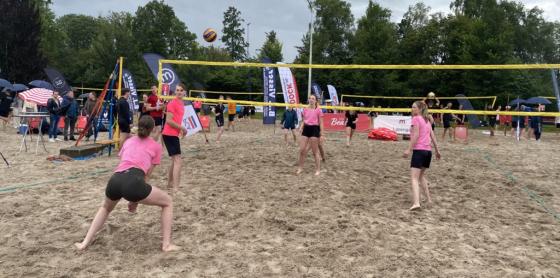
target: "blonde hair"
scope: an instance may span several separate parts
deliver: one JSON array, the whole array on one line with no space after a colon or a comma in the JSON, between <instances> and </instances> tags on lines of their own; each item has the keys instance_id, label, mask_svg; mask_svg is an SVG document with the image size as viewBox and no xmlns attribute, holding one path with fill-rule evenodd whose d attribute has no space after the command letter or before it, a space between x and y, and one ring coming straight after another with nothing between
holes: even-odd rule
<instances>
[{"instance_id":1,"label":"blonde hair","mask_svg":"<svg viewBox=\"0 0 560 278\"><path fill-rule=\"evenodd\" d=\"M428 108L427 104L423 101L415 101L414 104L418 108L420 112L420 116L422 116L427 123L429 120L429 115Z\"/></svg>"}]
</instances>

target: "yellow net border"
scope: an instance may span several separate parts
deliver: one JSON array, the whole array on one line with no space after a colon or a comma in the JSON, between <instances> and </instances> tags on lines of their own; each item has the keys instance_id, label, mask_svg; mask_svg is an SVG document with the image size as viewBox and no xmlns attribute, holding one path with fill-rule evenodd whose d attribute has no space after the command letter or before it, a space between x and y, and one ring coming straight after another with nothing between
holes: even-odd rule
<instances>
[{"instance_id":1,"label":"yellow net border","mask_svg":"<svg viewBox=\"0 0 560 278\"><path fill-rule=\"evenodd\" d=\"M172 99L176 97L162 95L162 76L163 64L193 65L208 66L253 67L262 68L269 67L273 68L286 67L300 69L356 69L379 70L487 70L511 70L534 69L555 69L560 68L560 64L522 64L500 65L339 65L297 64L280 64L258 63L228 62L192 61L184 60L175 60L161 59L158 64L158 97L162 99ZM430 112L444 114L444 113L482 115L497 115L530 116L560 117L560 112L532 112L498 111L464 110L431 109ZM214 99L202 98L184 97L183 100L194 101L201 101L205 103L234 103L242 105L304 108L308 105L300 104L271 103L251 101L235 100L230 101ZM411 113L410 108L387 108L335 106L320 106L324 109L342 111L382 112L391 113Z\"/></svg>"}]
</instances>

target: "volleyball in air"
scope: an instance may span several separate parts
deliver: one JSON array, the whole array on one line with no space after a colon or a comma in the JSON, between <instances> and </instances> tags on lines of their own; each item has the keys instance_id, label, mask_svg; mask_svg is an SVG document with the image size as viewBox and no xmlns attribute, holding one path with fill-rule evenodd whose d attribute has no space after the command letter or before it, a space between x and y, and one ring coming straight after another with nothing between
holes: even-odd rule
<instances>
[{"instance_id":1,"label":"volleyball in air","mask_svg":"<svg viewBox=\"0 0 560 278\"><path fill-rule=\"evenodd\" d=\"M210 43L215 41L217 37L217 34L215 30L211 28L209 28L205 30L203 34L203 37L205 41Z\"/></svg>"}]
</instances>

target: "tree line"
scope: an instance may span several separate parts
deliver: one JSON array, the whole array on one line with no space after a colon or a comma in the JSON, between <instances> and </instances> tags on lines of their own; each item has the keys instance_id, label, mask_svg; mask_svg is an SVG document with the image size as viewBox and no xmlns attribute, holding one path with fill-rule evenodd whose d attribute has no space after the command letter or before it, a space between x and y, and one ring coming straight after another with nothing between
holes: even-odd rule
<instances>
[{"instance_id":1,"label":"tree line","mask_svg":"<svg viewBox=\"0 0 560 278\"><path fill-rule=\"evenodd\" d=\"M155 0L137 8L136 13L120 12L96 17L74 14L56 17L50 8L51 0L8 0L0 2L0 10L6 11L0 19L0 33L4 34L0 49L0 75L17 83L45 77L41 70L47 65L58 68L74 86L79 85L101 87L119 56L126 57L125 66L133 73L139 88L145 88L156 82L142 59L142 53L155 52L172 59L219 61L261 61L265 56L276 62L308 63L310 32L303 36L295 61L285 61L276 29L266 33L266 40L255 56L247 56L243 15L236 7L229 7L224 13L222 30L217 30L225 47L197 44L197 37L164 1ZM506 0L453 0L450 4L451 13L432 13L430 8L421 2L409 7L400 22L392 22L390 10L370 0L364 15L355 20L349 2L341 0L314 0L313 5L316 18L313 27L313 63L320 64L479 64L560 63L560 22L545 21L542 10L536 7L525 7L522 3ZM450 70L441 71L427 70L314 70L313 79L325 89L327 84L334 85L342 94L418 96L434 90L440 96L453 96L460 93L472 96L498 95L502 98L522 96L552 95L550 72L542 70L478 70L474 71ZM224 91L262 91L262 73L260 69L224 67L176 66L176 70L189 88ZM304 100L307 87L307 70L294 70L301 96Z\"/></svg>"}]
</instances>

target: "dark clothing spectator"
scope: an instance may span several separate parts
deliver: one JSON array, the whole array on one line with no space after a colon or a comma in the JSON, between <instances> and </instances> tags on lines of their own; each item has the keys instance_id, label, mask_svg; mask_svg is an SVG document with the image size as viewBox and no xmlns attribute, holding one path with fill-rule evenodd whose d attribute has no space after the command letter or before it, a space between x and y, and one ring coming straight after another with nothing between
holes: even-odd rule
<instances>
[{"instance_id":1,"label":"dark clothing spectator","mask_svg":"<svg viewBox=\"0 0 560 278\"><path fill-rule=\"evenodd\" d=\"M49 139L52 139L51 142L55 140L57 138L58 132L58 125L60 118L59 114L60 106L60 101L56 98L50 98L47 103L47 109L49 113L50 122L49 127Z\"/></svg>"},{"instance_id":2,"label":"dark clothing spectator","mask_svg":"<svg viewBox=\"0 0 560 278\"><path fill-rule=\"evenodd\" d=\"M61 109L63 112L65 117L64 122L65 122L64 131L64 140L66 141L69 139L75 141L74 135L74 131L77 120L79 110L79 106L76 100L72 97L66 95L63 99L62 106L61 104ZM70 130L70 134L68 134L68 130Z\"/></svg>"}]
</instances>

